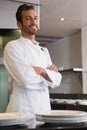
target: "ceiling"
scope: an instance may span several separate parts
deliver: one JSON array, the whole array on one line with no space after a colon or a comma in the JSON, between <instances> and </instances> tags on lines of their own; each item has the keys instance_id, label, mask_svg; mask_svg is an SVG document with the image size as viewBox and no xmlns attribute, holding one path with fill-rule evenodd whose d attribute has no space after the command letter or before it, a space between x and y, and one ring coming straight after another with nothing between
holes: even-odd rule
<instances>
[{"instance_id":1,"label":"ceiling","mask_svg":"<svg viewBox=\"0 0 87 130\"><path fill-rule=\"evenodd\" d=\"M38 32L38 35L46 36L57 37L63 37L69 35L70 35L75 32L81 29L82 27L87 25L87 0L40 0L41 7L40 8L40 28ZM59 21L59 17L60 18L63 17L66 19L63 21Z\"/></svg>"}]
</instances>

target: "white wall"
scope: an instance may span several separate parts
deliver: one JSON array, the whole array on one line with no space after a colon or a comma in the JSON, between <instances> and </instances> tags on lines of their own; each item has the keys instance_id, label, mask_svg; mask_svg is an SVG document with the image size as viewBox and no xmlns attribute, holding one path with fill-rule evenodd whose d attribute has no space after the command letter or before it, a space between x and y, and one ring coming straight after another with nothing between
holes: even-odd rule
<instances>
[{"instance_id":1,"label":"white wall","mask_svg":"<svg viewBox=\"0 0 87 130\"><path fill-rule=\"evenodd\" d=\"M86 94L87 94L87 30L87 26L83 26L81 30L82 42L82 68L86 70L86 71L84 71L82 72L83 78L83 93Z\"/></svg>"},{"instance_id":2,"label":"white wall","mask_svg":"<svg viewBox=\"0 0 87 130\"><path fill-rule=\"evenodd\" d=\"M48 44L46 46L49 50L50 54L52 58L52 60L58 67L63 66L64 68L64 70L70 69L74 67L79 67L83 66L80 64L82 64L81 57L81 33L80 31L70 36L66 37L63 38L54 43ZM81 73L82 72L78 73L72 71L74 70L72 70L68 71L70 70L61 72L63 77L61 84L62 85L58 86L60 87L53 90L50 90L50 92L57 93L80 93L82 92Z\"/></svg>"},{"instance_id":3,"label":"white wall","mask_svg":"<svg viewBox=\"0 0 87 130\"><path fill-rule=\"evenodd\" d=\"M52 60L58 67L63 66L65 70L66 69L69 69L75 67L79 67L83 66L80 64L82 64L81 57L81 32L77 32L79 33L76 33L70 36L65 37L59 40L54 43L47 44L46 46L49 50L52 58Z\"/></svg>"}]
</instances>

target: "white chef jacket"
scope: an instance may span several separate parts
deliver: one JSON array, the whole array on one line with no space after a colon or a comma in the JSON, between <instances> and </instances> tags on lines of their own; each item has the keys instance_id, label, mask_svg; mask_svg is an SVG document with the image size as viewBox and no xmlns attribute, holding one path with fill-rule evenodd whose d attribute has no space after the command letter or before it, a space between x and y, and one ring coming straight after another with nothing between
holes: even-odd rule
<instances>
[{"instance_id":1,"label":"white chef jacket","mask_svg":"<svg viewBox=\"0 0 87 130\"><path fill-rule=\"evenodd\" d=\"M50 110L51 110L48 87L53 87L51 88L57 87L60 85L62 77L60 73L58 71L58 73L48 70L47 68L52 65L52 62L48 51L47 48L40 47L38 42L36 40L34 45L32 42L32 41L21 36L19 39L11 41L5 46L4 53L4 64L7 69L8 73L8 75L9 85L12 90L12 92L10 96L10 100L8 104L6 112L19 112L26 113L28 116L28 120L27 122L31 128L35 128L36 124L40 123L36 121L35 118L35 114L37 113L46 112ZM52 83L46 80L40 75L36 73L32 66L37 66L42 67L45 69L49 76L53 81Z\"/></svg>"}]
</instances>

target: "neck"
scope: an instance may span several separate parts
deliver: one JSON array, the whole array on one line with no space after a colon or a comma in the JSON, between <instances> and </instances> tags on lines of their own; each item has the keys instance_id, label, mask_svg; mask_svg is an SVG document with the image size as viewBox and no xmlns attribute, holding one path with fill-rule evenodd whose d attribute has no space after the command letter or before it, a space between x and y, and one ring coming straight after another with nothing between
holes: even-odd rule
<instances>
[{"instance_id":1,"label":"neck","mask_svg":"<svg viewBox=\"0 0 87 130\"><path fill-rule=\"evenodd\" d=\"M34 44L35 40L35 35L30 35L22 34L23 37L28 39L32 41Z\"/></svg>"}]
</instances>

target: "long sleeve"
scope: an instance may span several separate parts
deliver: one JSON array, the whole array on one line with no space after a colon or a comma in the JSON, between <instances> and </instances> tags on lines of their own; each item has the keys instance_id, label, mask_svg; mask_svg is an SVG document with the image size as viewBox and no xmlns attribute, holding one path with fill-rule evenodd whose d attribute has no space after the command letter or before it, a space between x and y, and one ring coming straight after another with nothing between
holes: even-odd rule
<instances>
[{"instance_id":1,"label":"long sleeve","mask_svg":"<svg viewBox=\"0 0 87 130\"><path fill-rule=\"evenodd\" d=\"M51 71L47 69L45 69L47 74L51 80L53 82L44 81L47 85L48 86L52 88L59 87L62 79L62 74L61 76L60 72L57 72Z\"/></svg>"},{"instance_id":2,"label":"long sleeve","mask_svg":"<svg viewBox=\"0 0 87 130\"><path fill-rule=\"evenodd\" d=\"M33 88L34 86L34 85L42 82L42 80L41 76L36 73L32 67L29 60L31 59L27 59L27 55L24 56L23 52L20 52L24 50L16 48L14 47L16 46L9 46L9 43L8 45L5 49L4 54L4 63L8 71L11 76L15 81L18 86L29 88L33 83ZM40 89L42 88L38 88L36 89ZM26 50L25 51L26 53Z\"/></svg>"},{"instance_id":3,"label":"long sleeve","mask_svg":"<svg viewBox=\"0 0 87 130\"><path fill-rule=\"evenodd\" d=\"M46 68L45 70L48 76L51 80L53 82L46 81L48 80L43 79L43 83L44 82L46 86L48 86L52 88L59 87L62 79L62 76L60 72L55 72L50 70ZM48 58L48 67L52 65L52 62L48 49L46 49L46 53Z\"/></svg>"}]
</instances>

